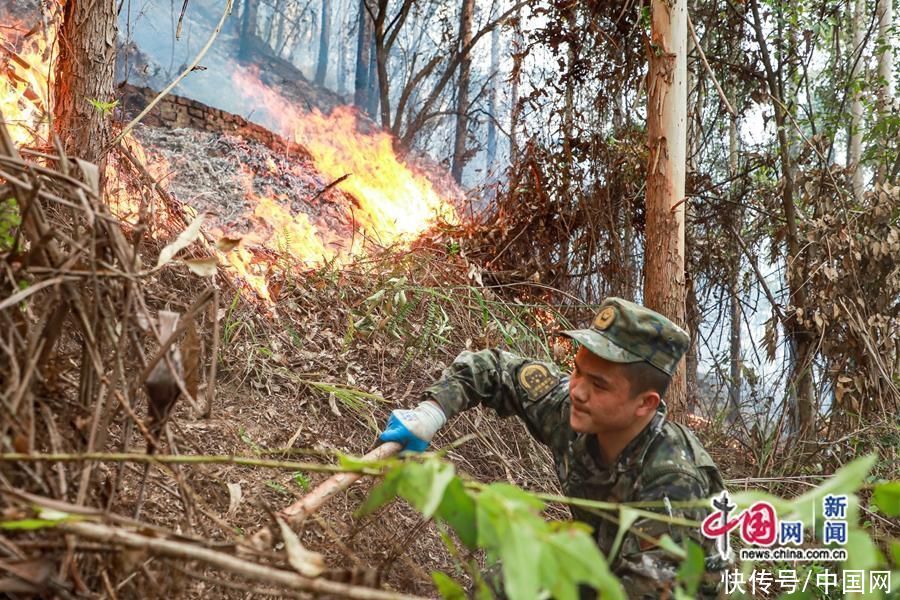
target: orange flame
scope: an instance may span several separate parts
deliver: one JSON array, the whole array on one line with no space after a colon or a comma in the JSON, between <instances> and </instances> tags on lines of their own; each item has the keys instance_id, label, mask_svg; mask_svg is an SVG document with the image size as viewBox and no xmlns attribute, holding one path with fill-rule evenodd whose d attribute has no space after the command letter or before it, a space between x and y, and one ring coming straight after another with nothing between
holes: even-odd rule
<instances>
[{"instance_id":1,"label":"orange flame","mask_svg":"<svg viewBox=\"0 0 900 600\"><path fill-rule=\"evenodd\" d=\"M28 145L47 139L49 130L46 112L50 104L49 78L51 71L49 59L54 30L29 32L28 28L14 22L0 29L0 45L3 51L3 66L6 70L5 77L0 77L0 110L14 143L18 145Z\"/></svg>"},{"instance_id":2,"label":"orange flame","mask_svg":"<svg viewBox=\"0 0 900 600\"><path fill-rule=\"evenodd\" d=\"M451 222L457 220L453 206L439 195L427 177L418 173L399 159L393 147L393 137L380 130L360 134L360 123L353 107L339 106L328 117L315 109L310 113L302 113L277 92L267 86L252 72L236 71L233 75L237 88L247 101L262 105L279 124L283 134L309 150L319 171L331 181L341 180L336 187L353 195L360 208L352 216L370 239L383 245L410 242L438 219Z\"/></svg>"},{"instance_id":3,"label":"orange flame","mask_svg":"<svg viewBox=\"0 0 900 600\"><path fill-rule=\"evenodd\" d=\"M243 244L234 250L218 252L220 259L263 299L271 301L270 271L275 261L265 259L264 254L291 258L291 265L342 264L363 254L368 244L406 245L437 220L456 222L455 208L438 194L429 180L399 159L394 151L392 138L384 132L360 133L358 118L352 108L340 107L327 117L317 111L304 115L277 92L263 84L254 73L236 72L233 78L242 95L255 106L261 102L282 129L281 133L308 149L325 181L354 197L353 206L348 206L345 221L353 226L341 232L289 209L289 199L276 193L257 194L253 188L253 174L244 172L245 195L254 208L245 218L254 223L254 230L243 234ZM0 76L0 108L15 143L22 145L44 143L49 135L47 112L50 102L49 76L52 70L50 58L55 29L24 36L25 27L13 26L0 30L0 43L6 51L6 77ZM142 209L151 227L162 223L166 217L157 204L141 207L140 200L113 164L108 164L106 174L106 199L113 213L129 224L137 224ZM149 155L133 137L124 141L157 180L163 182L171 175L170 166L163 158ZM277 173L279 167L270 157L264 166L271 175ZM217 237L226 235L220 228L212 227L207 231Z\"/></svg>"}]
</instances>

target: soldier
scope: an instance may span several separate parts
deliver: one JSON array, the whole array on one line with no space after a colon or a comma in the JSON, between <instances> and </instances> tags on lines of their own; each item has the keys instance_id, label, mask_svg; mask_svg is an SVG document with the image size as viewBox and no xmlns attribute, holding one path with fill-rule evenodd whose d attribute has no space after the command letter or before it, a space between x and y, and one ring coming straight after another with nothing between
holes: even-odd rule
<instances>
[{"instance_id":1,"label":"soldier","mask_svg":"<svg viewBox=\"0 0 900 600\"><path fill-rule=\"evenodd\" d=\"M673 507L670 503L708 498L724 488L717 466L690 430L666 419L666 406L662 399L690 340L685 332L662 315L628 301L612 297L604 302L589 328L561 332L579 343L573 372L566 378L551 364L524 358L499 350L461 353L434 384L424 391L424 400L413 410L394 410L379 440L399 442L408 450L423 452L438 429L459 412L483 403L502 416L517 415L536 439L551 449L562 490L568 496L608 502L662 501L662 507L651 510L700 522L707 513L706 509ZM711 544L697 530L650 519L639 519L626 535L616 556L609 556L618 530L617 513L603 516L572 506L572 516L593 526L598 544L622 582L630 598L657 598L669 596L678 562L652 542L667 533L678 543L689 537L706 547L708 566L715 566Z\"/></svg>"}]
</instances>

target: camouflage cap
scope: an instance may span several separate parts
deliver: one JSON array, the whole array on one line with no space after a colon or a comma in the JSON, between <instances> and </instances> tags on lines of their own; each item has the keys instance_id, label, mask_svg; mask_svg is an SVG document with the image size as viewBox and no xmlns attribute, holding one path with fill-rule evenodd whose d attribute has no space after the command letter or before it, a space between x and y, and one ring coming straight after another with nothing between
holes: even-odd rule
<instances>
[{"instance_id":1,"label":"camouflage cap","mask_svg":"<svg viewBox=\"0 0 900 600\"><path fill-rule=\"evenodd\" d=\"M623 299L611 297L604 301L588 329L568 330L560 333L579 342L591 352L609 361L621 363L630 363L646 361L672 377L689 344L689 338L686 332L661 314Z\"/></svg>"}]
</instances>

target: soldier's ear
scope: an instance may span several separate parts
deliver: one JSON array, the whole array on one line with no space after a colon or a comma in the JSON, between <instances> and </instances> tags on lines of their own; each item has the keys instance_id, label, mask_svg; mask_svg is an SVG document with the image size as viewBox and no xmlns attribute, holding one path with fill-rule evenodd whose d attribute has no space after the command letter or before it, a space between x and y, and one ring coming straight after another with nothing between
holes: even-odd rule
<instances>
[{"instance_id":1,"label":"soldier's ear","mask_svg":"<svg viewBox=\"0 0 900 600\"><path fill-rule=\"evenodd\" d=\"M639 417L655 414L661 400L659 393L654 390L648 390L639 395L639 404L635 414Z\"/></svg>"}]
</instances>

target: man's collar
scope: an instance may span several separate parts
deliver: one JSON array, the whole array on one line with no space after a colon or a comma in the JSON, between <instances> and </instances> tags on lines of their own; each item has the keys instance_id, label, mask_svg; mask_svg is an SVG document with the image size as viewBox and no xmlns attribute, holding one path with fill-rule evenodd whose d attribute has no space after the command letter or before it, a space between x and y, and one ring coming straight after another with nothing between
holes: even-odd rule
<instances>
[{"instance_id":1,"label":"man's collar","mask_svg":"<svg viewBox=\"0 0 900 600\"><path fill-rule=\"evenodd\" d=\"M616 471L623 471L643 461L644 457L652 442L663 428L667 415L667 407L664 401L660 400L656 413L652 419L637 436L628 443L617 458L615 467ZM604 466L596 436L591 435L588 445L595 463L599 466Z\"/></svg>"}]
</instances>

